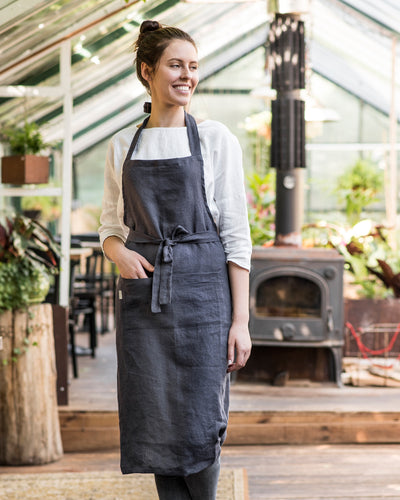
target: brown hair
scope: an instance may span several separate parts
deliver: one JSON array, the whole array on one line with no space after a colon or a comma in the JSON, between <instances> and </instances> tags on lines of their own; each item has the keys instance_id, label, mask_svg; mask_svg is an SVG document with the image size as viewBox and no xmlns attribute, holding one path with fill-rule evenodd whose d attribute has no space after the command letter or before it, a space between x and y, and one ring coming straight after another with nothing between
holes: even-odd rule
<instances>
[{"instance_id":1,"label":"brown hair","mask_svg":"<svg viewBox=\"0 0 400 500\"><path fill-rule=\"evenodd\" d=\"M141 70L142 62L146 63L153 71L155 69L164 51L172 40L182 40L190 42L197 50L196 44L189 34L178 28L167 26L162 26L158 21L146 20L140 25L140 33L133 47L136 53L135 63L137 75L142 84L149 90L149 83L143 78Z\"/></svg>"}]
</instances>

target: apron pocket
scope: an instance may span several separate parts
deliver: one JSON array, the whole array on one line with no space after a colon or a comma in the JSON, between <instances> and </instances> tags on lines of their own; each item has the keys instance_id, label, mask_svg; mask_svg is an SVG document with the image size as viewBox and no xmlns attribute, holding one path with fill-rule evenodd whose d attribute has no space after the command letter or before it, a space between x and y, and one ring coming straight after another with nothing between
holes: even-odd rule
<instances>
[{"instance_id":1,"label":"apron pocket","mask_svg":"<svg viewBox=\"0 0 400 500\"><path fill-rule=\"evenodd\" d=\"M173 300L175 321L175 349L177 364L182 366L201 367L220 367L226 364L228 334L231 323L229 308L225 305L226 297L226 286L219 276L213 273L203 273L196 276L188 276L184 277L180 275L178 280L174 284Z\"/></svg>"},{"instance_id":2,"label":"apron pocket","mask_svg":"<svg viewBox=\"0 0 400 500\"><path fill-rule=\"evenodd\" d=\"M223 280L223 275L216 273L202 273L197 275L190 275L176 274L174 282L172 301L175 308L176 325L180 327L203 326L208 324L221 323L230 325L231 321L230 302L229 286L228 282Z\"/></svg>"},{"instance_id":3,"label":"apron pocket","mask_svg":"<svg viewBox=\"0 0 400 500\"><path fill-rule=\"evenodd\" d=\"M124 321L132 321L135 317L145 313L150 313L150 309L153 278L133 279L128 279L120 277L119 279L118 292L117 296L120 301L122 308L122 312Z\"/></svg>"}]
</instances>

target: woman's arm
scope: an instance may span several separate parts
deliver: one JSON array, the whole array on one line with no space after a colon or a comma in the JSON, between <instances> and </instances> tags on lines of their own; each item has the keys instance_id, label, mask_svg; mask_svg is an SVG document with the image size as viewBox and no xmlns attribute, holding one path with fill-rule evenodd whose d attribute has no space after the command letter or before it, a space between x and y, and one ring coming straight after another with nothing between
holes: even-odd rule
<instances>
[{"instance_id":1,"label":"woman's arm","mask_svg":"<svg viewBox=\"0 0 400 500\"><path fill-rule=\"evenodd\" d=\"M251 349L251 341L248 327L249 315L249 272L245 269L240 267L232 262L228 262L228 270L229 274L232 299L232 322L229 334L228 343L228 373L238 370L244 367L250 355Z\"/></svg>"},{"instance_id":2,"label":"woman's arm","mask_svg":"<svg viewBox=\"0 0 400 500\"><path fill-rule=\"evenodd\" d=\"M118 208L121 196L121 171L123 160L124 149L120 146L119 142L111 139L108 146L105 165L104 178L104 191L102 203L102 210L100 218L99 236L101 244L104 250L103 244L106 239L112 236L117 236L120 240L125 241L128 232L128 228L124 227L123 222L118 213Z\"/></svg>"},{"instance_id":3,"label":"woman's arm","mask_svg":"<svg viewBox=\"0 0 400 500\"><path fill-rule=\"evenodd\" d=\"M249 357L251 349L251 342L248 328L249 312L249 273L252 250L248 220L241 147L236 137L224 126L213 121L210 126L207 145L210 150L209 156L214 177L214 190L213 197L218 210L218 227L228 263L228 267L232 300L232 322L229 334L228 345L228 372L232 372L241 368L245 365Z\"/></svg>"},{"instance_id":4,"label":"woman's arm","mask_svg":"<svg viewBox=\"0 0 400 500\"><path fill-rule=\"evenodd\" d=\"M214 179L214 189L213 196L218 212L218 224L219 234L222 241L228 262L233 262L245 269L250 269L252 248L251 243L247 209L244 174L242 162L242 150L236 137L225 127L221 125L212 129L214 133L210 139L211 150L210 155Z\"/></svg>"}]
</instances>

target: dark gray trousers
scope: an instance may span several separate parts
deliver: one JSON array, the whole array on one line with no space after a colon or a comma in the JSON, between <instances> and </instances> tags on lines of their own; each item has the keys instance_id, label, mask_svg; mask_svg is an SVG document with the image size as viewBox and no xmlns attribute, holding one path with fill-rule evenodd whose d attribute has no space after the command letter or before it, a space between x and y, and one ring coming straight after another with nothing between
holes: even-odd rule
<instances>
[{"instance_id":1,"label":"dark gray trousers","mask_svg":"<svg viewBox=\"0 0 400 500\"><path fill-rule=\"evenodd\" d=\"M216 500L217 488L220 470L220 460L218 459L213 465L197 473L186 476L171 476L155 475L155 479L159 500Z\"/></svg>"}]
</instances>

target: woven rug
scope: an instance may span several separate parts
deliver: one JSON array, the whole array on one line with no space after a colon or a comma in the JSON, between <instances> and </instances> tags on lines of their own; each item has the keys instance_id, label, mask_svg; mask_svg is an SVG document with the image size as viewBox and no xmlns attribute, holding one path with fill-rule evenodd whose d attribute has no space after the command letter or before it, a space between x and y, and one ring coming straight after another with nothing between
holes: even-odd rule
<instances>
[{"instance_id":1,"label":"woven rug","mask_svg":"<svg viewBox=\"0 0 400 500\"><path fill-rule=\"evenodd\" d=\"M137 500L154 500L158 498L153 476L149 474L138 474L122 475L118 472L112 472L53 473L21 474L0 474L0 497L9 500ZM223 468L221 472L218 489L217 500L248 500L247 485L247 477L245 469L231 469Z\"/></svg>"}]
</instances>

